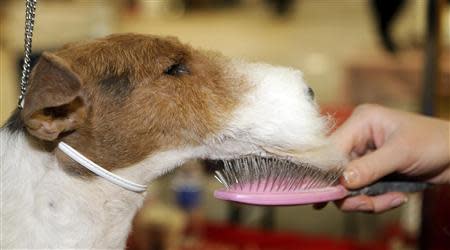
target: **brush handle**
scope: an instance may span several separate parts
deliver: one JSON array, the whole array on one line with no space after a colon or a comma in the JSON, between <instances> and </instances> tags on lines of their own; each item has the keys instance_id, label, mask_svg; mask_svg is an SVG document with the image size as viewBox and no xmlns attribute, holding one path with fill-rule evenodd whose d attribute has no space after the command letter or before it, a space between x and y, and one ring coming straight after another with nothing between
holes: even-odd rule
<instances>
[{"instance_id":1,"label":"brush handle","mask_svg":"<svg viewBox=\"0 0 450 250\"><path fill-rule=\"evenodd\" d=\"M349 196L362 195L374 196L379 195L390 192L402 192L407 193L420 192L431 186L431 184L422 182L404 181L381 181L366 187L357 190L353 190L349 191Z\"/></svg>"}]
</instances>

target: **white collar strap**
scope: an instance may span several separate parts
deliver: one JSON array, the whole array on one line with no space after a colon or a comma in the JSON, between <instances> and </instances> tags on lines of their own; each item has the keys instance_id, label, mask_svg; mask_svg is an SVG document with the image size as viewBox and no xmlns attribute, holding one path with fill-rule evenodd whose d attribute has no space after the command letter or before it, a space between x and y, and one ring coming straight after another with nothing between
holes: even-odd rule
<instances>
[{"instance_id":1,"label":"white collar strap","mask_svg":"<svg viewBox=\"0 0 450 250\"><path fill-rule=\"evenodd\" d=\"M99 176L102 177L110 182L115 184L121 187L134 192L143 192L147 190L147 186L138 184L123 178L103 168L90 160L83 155L79 152L67 144L63 142L59 142L58 148L75 161Z\"/></svg>"}]
</instances>

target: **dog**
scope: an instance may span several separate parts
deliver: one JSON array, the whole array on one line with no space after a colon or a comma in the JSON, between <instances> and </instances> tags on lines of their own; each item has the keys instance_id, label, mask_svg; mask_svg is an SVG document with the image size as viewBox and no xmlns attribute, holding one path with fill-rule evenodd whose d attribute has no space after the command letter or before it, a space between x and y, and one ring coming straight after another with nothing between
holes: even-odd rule
<instances>
[{"instance_id":1,"label":"dog","mask_svg":"<svg viewBox=\"0 0 450 250\"><path fill-rule=\"evenodd\" d=\"M251 154L257 154L282 157L289 156L321 168L339 165L344 160L327 139L330 123L328 118L320 115L311 89L305 83L299 70L227 58L217 53L194 49L175 38L136 34L118 34L94 40L69 44L56 51L43 53L31 73L24 108L16 111L1 129L1 248L79 248L124 249L132 219L147 194L127 190L91 173L69 157L56 146L63 141L94 162L117 175L141 184L146 184L190 159L229 159Z\"/></svg>"}]
</instances>

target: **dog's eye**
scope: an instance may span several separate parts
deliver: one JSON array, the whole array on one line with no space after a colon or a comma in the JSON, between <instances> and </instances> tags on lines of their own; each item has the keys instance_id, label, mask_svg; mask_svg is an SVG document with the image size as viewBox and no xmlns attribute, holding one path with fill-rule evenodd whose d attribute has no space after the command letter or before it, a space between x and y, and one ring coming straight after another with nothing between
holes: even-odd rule
<instances>
[{"instance_id":1,"label":"dog's eye","mask_svg":"<svg viewBox=\"0 0 450 250\"><path fill-rule=\"evenodd\" d=\"M178 76L189 73L189 70L185 64L180 63L176 63L168 67L164 72L165 74L173 76Z\"/></svg>"}]
</instances>

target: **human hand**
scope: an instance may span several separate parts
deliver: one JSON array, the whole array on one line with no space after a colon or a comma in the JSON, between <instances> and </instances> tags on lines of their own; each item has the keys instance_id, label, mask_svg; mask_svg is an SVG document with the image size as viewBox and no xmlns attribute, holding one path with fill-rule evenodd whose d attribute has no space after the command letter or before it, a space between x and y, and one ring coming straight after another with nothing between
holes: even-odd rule
<instances>
[{"instance_id":1,"label":"human hand","mask_svg":"<svg viewBox=\"0 0 450 250\"><path fill-rule=\"evenodd\" d=\"M346 167L341 182L347 189L357 189L369 185L382 177L395 172L413 179L438 184L450 183L450 161L449 136L450 122L391 109L376 105L366 105L358 106L349 119L331 135L331 139L339 149L349 156L350 162ZM401 205L407 201L407 194L397 192L391 192L382 195L370 197L362 195L347 198L337 202L338 207L345 211L355 211L382 212Z\"/></svg>"}]
</instances>

